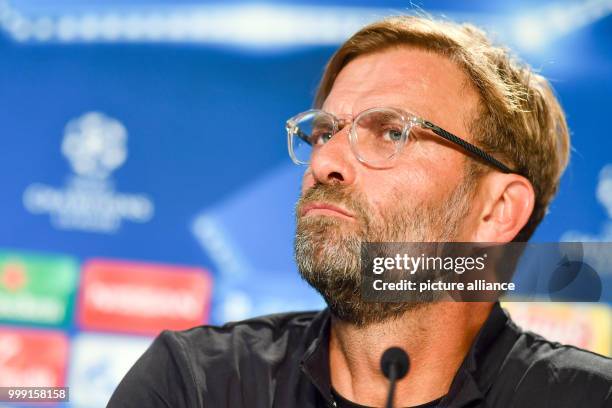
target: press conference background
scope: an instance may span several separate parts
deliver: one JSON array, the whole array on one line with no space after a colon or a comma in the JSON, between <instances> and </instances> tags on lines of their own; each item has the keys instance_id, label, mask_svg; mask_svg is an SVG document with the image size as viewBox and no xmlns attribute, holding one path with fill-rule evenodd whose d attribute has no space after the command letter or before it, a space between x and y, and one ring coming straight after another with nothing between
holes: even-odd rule
<instances>
[{"instance_id":1,"label":"press conference background","mask_svg":"<svg viewBox=\"0 0 612 408\"><path fill-rule=\"evenodd\" d=\"M0 249L0 385L69 385L71 406L103 407L117 383L159 330L185 328L203 323L220 323L273 312L322 308L322 300L299 279L292 257L293 211L303 169L293 165L287 154L284 120L309 108L325 62L342 41L364 24L391 14L426 12L483 25L551 80L567 113L572 135L572 160L549 212L533 241L612 241L612 143L609 124L612 113L612 1L471 2L337 1L208 2L147 0L117 1L0 1ZM602 300L597 304L511 304L512 315L525 325L551 337L610 354L612 277L605 275Z\"/></svg>"}]
</instances>

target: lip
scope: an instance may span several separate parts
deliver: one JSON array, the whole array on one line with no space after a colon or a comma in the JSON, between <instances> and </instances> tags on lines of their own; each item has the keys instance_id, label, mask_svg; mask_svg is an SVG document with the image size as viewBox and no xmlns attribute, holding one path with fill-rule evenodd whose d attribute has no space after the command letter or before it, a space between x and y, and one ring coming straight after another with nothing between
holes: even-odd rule
<instances>
[{"instance_id":1,"label":"lip","mask_svg":"<svg viewBox=\"0 0 612 408\"><path fill-rule=\"evenodd\" d=\"M310 213L316 213L322 215L341 216L347 218L354 219L353 214L341 207L326 203L321 203L317 202L315 203L307 204L302 210L301 215L306 216Z\"/></svg>"}]
</instances>

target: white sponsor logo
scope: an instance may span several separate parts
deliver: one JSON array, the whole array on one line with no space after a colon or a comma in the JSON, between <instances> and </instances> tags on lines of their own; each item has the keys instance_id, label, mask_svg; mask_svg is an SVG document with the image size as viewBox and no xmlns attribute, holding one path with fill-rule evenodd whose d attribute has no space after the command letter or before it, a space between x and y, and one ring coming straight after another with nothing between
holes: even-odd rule
<instances>
[{"instance_id":1,"label":"white sponsor logo","mask_svg":"<svg viewBox=\"0 0 612 408\"><path fill-rule=\"evenodd\" d=\"M61 322L66 313L66 307L62 301L52 296L33 295L28 293L22 293L14 295L6 294L0 296L0 318L24 321L33 321L54 324Z\"/></svg>"},{"instance_id":2,"label":"white sponsor logo","mask_svg":"<svg viewBox=\"0 0 612 408\"><path fill-rule=\"evenodd\" d=\"M124 315L134 315L145 318L171 318L198 319L201 313L201 302L196 294L188 291L146 287L126 284L113 284L97 283L91 285L86 292L86 301L99 311Z\"/></svg>"},{"instance_id":3,"label":"white sponsor logo","mask_svg":"<svg viewBox=\"0 0 612 408\"><path fill-rule=\"evenodd\" d=\"M59 229L77 230L104 233L114 233L119 229L123 221L145 223L153 217L154 207L152 200L144 194L132 194L116 192L110 175L127 160L127 131L120 122L99 112L89 112L68 122L65 128L61 151L68 160L74 173L64 188L38 183L34 183L27 187L23 195L24 206L31 214L49 214L52 225Z\"/></svg>"}]
</instances>

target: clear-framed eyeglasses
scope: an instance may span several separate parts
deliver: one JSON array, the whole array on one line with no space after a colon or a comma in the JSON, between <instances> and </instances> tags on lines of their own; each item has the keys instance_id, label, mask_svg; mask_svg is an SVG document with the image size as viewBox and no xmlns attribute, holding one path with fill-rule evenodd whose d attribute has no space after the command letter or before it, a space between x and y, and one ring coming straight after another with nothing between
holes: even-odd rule
<instances>
[{"instance_id":1,"label":"clear-framed eyeglasses","mask_svg":"<svg viewBox=\"0 0 612 408\"><path fill-rule=\"evenodd\" d=\"M515 173L511 169L480 148L426 120L397 108L385 107L376 107L361 112L350 122L349 138L351 149L358 160L372 167L381 168L391 167L406 144L414 127L419 127L431 131L437 135L459 146L468 153L477 157L505 173ZM286 121L289 154L294 163L302 165L308 165L313 155L338 132L347 125L348 121L339 119L331 113L316 109L312 109L299 114Z\"/></svg>"}]
</instances>

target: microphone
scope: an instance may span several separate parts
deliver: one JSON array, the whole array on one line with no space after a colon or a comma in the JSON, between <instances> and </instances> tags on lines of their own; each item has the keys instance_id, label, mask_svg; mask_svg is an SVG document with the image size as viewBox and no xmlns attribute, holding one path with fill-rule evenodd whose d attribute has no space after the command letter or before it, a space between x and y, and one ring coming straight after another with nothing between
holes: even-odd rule
<instances>
[{"instance_id":1,"label":"microphone","mask_svg":"<svg viewBox=\"0 0 612 408\"><path fill-rule=\"evenodd\" d=\"M397 347L390 347L383 354L380 362L382 371L385 377L388 378L390 383L387 401L385 408L393 408L393 403L396 381L403 378L409 370L410 366L410 362L408 354L401 348Z\"/></svg>"}]
</instances>

